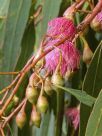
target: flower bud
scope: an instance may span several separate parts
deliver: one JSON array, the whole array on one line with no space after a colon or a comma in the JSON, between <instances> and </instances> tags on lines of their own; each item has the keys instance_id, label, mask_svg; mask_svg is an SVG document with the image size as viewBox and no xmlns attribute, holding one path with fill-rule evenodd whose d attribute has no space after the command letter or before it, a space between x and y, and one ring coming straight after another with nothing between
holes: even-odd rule
<instances>
[{"instance_id":1,"label":"flower bud","mask_svg":"<svg viewBox=\"0 0 102 136\"><path fill-rule=\"evenodd\" d=\"M17 126L21 129L23 128L26 122L26 115L24 111L25 110L21 110L21 112L20 110L16 117L16 122Z\"/></svg>"},{"instance_id":2,"label":"flower bud","mask_svg":"<svg viewBox=\"0 0 102 136\"><path fill-rule=\"evenodd\" d=\"M13 101L15 105L17 105L19 101L19 98L15 95L14 94Z\"/></svg>"},{"instance_id":3,"label":"flower bud","mask_svg":"<svg viewBox=\"0 0 102 136\"><path fill-rule=\"evenodd\" d=\"M83 48L83 58L82 58L84 63L86 63L88 65L90 62L92 58L93 54L91 50L88 45L87 41L86 40L82 35L81 37L80 37L83 42L84 47Z\"/></svg>"},{"instance_id":4,"label":"flower bud","mask_svg":"<svg viewBox=\"0 0 102 136\"><path fill-rule=\"evenodd\" d=\"M102 31L102 11L98 13L92 21L91 24L91 28L96 31Z\"/></svg>"},{"instance_id":5,"label":"flower bud","mask_svg":"<svg viewBox=\"0 0 102 136\"><path fill-rule=\"evenodd\" d=\"M51 83L50 78L47 77L45 81L44 87L44 91L45 91L47 95L52 95L53 90L52 87Z\"/></svg>"},{"instance_id":6,"label":"flower bud","mask_svg":"<svg viewBox=\"0 0 102 136\"><path fill-rule=\"evenodd\" d=\"M45 59L43 58L39 60L35 66L36 70L37 69L41 67L44 62L45 64ZM35 59L38 59L39 57L43 52L43 48L41 46L37 53L35 57ZM41 44L42 44L42 43L41 42Z\"/></svg>"},{"instance_id":7,"label":"flower bud","mask_svg":"<svg viewBox=\"0 0 102 136\"><path fill-rule=\"evenodd\" d=\"M34 73L30 76L29 82L29 86L36 86L36 85L39 81L39 80L38 76Z\"/></svg>"},{"instance_id":8,"label":"flower bud","mask_svg":"<svg viewBox=\"0 0 102 136\"><path fill-rule=\"evenodd\" d=\"M93 54L91 50L87 44L84 45L83 56L83 62L86 62L84 63L89 64L92 58Z\"/></svg>"},{"instance_id":9,"label":"flower bud","mask_svg":"<svg viewBox=\"0 0 102 136\"><path fill-rule=\"evenodd\" d=\"M31 114L31 118L32 124L33 124L37 127L39 128L41 123L41 113L40 113L37 111L36 110L34 107Z\"/></svg>"},{"instance_id":10,"label":"flower bud","mask_svg":"<svg viewBox=\"0 0 102 136\"><path fill-rule=\"evenodd\" d=\"M59 72L55 72L52 76L51 82L56 85L60 85L63 86L64 84L64 80L62 76L61 76Z\"/></svg>"},{"instance_id":11,"label":"flower bud","mask_svg":"<svg viewBox=\"0 0 102 136\"><path fill-rule=\"evenodd\" d=\"M42 96L41 95L38 99L37 103L37 107L38 109L41 113L45 113L47 111L49 104L46 97Z\"/></svg>"},{"instance_id":12,"label":"flower bud","mask_svg":"<svg viewBox=\"0 0 102 136\"><path fill-rule=\"evenodd\" d=\"M74 71L72 71L68 70L66 73L64 78L66 79L64 80L68 80L72 79L73 75L74 75Z\"/></svg>"},{"instance_id":13,"label":"flower bud","mask_svg":"<svg viewBox=\"0 0 102 136\"><path fill-rule=\"evenodd\" d=\"M35 103L38 97L38 92L36 88L31 86L28 86L26 90L26 97L30 103Z\"/></svg>"},{"instance_id":14,"label":"flower bud","mask_svg":"<svg viewBox=\"0 0 102 136\"><path fill-rule=\"evenodd\" d=\"M74 21L75 8L76 4L77 3L73 3L73 5L72 5L69 7L68 7L66 11L65 11L63 16L66 18L71 20Z\"/></svg>"}]
</instances>

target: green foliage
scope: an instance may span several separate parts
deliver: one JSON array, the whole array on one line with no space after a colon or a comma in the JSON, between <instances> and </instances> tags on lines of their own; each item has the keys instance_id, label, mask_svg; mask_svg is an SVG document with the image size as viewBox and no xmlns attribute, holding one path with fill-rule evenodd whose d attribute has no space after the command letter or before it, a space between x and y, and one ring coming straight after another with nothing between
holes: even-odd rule
<instances>
[{"instance_id":1,"label":"green foliage","mask_svg":"<svg viewBox=\"0 0 102 136\"><path fill-rule=\"evenodd\" d=\"M102 134L102 90L101 90L97 98L92 111L89 118L86 130L85 136L101 136Z\"/></svg>"},{"instance_id":2,"label":"green foliage","mask_svg":"<svg viewBox=\"0 0 102 136\"><path fill-rule=\"evenodd\" d=\"M95 100L95 98L89 95L84 91L79 90L70 88L66 88L61 86L56 85L57 87L67 92L68 93L69 93L75 97L82 103L88 106L92 106L94 104Z\"/></svg>"},{"instance_id":3,"label":"green foliage","mask_svg":"<svg viewBox=\"0 0 102 136\"><path fill-rule=\"evenodd\" d=\"M36 32L36 42L35 44L38 48L39 43L40 45L41 39L42 38L43 38L45 34L47 26L48 21L55 17L57 17L59 13L61 2L61 0L55 0L57 1L53 0L47 0L43 2L40 1L42 0L38 0L36 4L36 5L40 5L38 4L42 5L42 11L39 17L38 16L38 20L40 20L40 23L39 21L38 25L35 26Z\"/></svg>"},{"instance_id":4,"label":"green foliage","mask_svg":"<svg viewBox=\"0 0 102 136\"><path fill-rule=\"evenodd\" d=\"M0 5L2 5L4 6L2 10L1 15L2 16L5 18L0 20L2 20L0 24L0 26L2 25L0 33L1 37L0 38L0 47L2 51L1 52L2 54L1 65L0 71L14 71L14 69L17 63L20 53L21 47L21 43L24 32L28 18L31 4L31 0L16 0L0 0ZM0 79L0 87L3 87L7 85L11 82L12 78L13 77L7 76L2 76ZM5 14L4 16L2 13L3 11ZM9 9L6 11L5 13L5 9Z\"/></svg>"},{"instance_id":5,"label":"green foliage","mask_svg":"<svg viewBox=\"0 0 102 136\"><path fill-rule=\"evenodd\" d=\"M84 81L83 86L83 90L87 92L90 95L96 98L102 87L102 41L97 48L95 52L91 63L87 71ZM90 108L85 105L81 104L81 108L80 119L81 117L80 121L81 119L80 126L80 136L84 136L83 135L85 132L86 127L89 116L92 109L93 108Z\"/></svg>"}]
</instances>

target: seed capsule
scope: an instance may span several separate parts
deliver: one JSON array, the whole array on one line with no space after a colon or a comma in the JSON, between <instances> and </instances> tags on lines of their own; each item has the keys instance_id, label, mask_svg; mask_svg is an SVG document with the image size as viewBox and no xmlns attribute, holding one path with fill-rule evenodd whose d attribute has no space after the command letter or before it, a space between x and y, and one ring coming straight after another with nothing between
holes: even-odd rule
<instances>
[{"instance_id":1,"label":"seed capsule","mask_svg":"<svg viewBox=\"0 0 102 136\"><path fill-rule=\"evenodd\" d=\"M37 111L36 110L34 107L31 114L31 120L34 125L39 128L41 123L41 113L40 113Z\"/></svg>"},{"instance_id":2,"label":"seed capsule","mask_svg":"<svg viewBox=\"0 0 102 136\"><path fill-rule=\"evenodd\" d=\"M28 86L26 90L26 97L30 103L35 103L37 101L38 95L38 91L35 87L29 86Z\"/></svg>"},{"instance_id":3,"label":"seed capsule","mask_svg":"<svg viewBox=\"0 0 102 136\"><path fill-rule=\"evenodd\" d=\"M41 95L38 99L37 103L37 107L38 109L41 113L45 113L47 111L49 104L46 97L42 96Z\"/></svg>"},{"instance_id":4,"label":"seed capsule","mask_svg":"<svg viewBox=\"0 0 102 136\"><path fill-rule=\"evenodd\" d=\"M34 73L30 76L29 82L29 86L36 86L36 85L39 81L39 80L38 76Z\"/></svg>"},{"instance_id":5,"label":"seed capsule","mask_svg":"<svg viewBox=\"0 0 102 136\"><path fill-rule=\"evenodd\" d=\"M39 60L35 66L36 69L40 68L45 62L45 58L43 58ZM43 48L41 46L37 53L35 57L35 59L39 58L39 57L43 52ZM41 44L42 44L42 43L41 42Z\"/></svg>"},{"instance_id":6,"label":"seed capsule","mask_svg":"<svg viewBox=\"0 0 102 136\"><path fill-rule=\"evenodd\" d=\"M47 95L52 95L53 91L51 83L50 78L46 78L44 86L44 91L45 91Z\"/></svg>"},{"instance_id":7,"label":"seed capsule","mask_svg":"<svg viewBox=\"0 0 102 136\"><path fill-rule=\"evenodd\" d=\"M102 31L102 11L98 13L92 21L91 24L91 28L95 31L99 31L97 32Z\"/></svg>"},{"instance_id":8,"label":"seed capsule","mask_svg":"<svg viewBox=\"0 0 102 136\"><path fill-rule=\"evenodd\" d=\"M75 5L77 4L73 3L74 4L66 9L68 10L65 11L63 16L66 18L71 20L74 21L75 8Z\"/></svg>"},{"instance_id":9,"label":"seed capsule","mask_svg":"<svg viewBox=\"0 0 102 136\"><path fill-rule=\"evenodd\" d=\"M56 85L60 85L63 86L64 85L64 81L62 76L57 72L58 73L55 72L52 77L52 78L51 82Z\"/></svg>"},{"instance_id":10,"label":"seed capsule","mask_svg":"<svg viewBox=\"0 0 102 136\"><path fill-rule=\"evenodd\" d=\"M74 71L72 71L68 70L65 75L64 79L67 80L71 80L74 74Z\"/></svg>"},{"instance_id":11,"label":"seed capsule","mask_svg":"<svg viewBox=\"0 0 102 136\"><path fill-rule=\"evenodd\" d=\"M19 101L19 98L15 95L13 98L14 105L17 105Z\"/></svg>"},{"instance_id":12,"label":"seed capsule","mask_svg":"<svg viewBox=\"0 0 102 136\"><path fill-rule=\"evenodd\" d=\"M89 47L89 46L86 40L82 35L81 38L82 39L84 48L83 49L83 58L82 58L84 63L86 63L88 65L90 62L92 58L93 54L90 48Z\"/></svg>"},{"instance_id":13,"label":"seed capsule","mask_svg":"<svg viewBox=\"0 0 102 136\"><path fill-rule=\"evenodd\" d=\"M83 61L87 64L89 64L92 58L93 54L91 50L87 44L84 45L83 56Z\"/></svg>"},{"instance_id":14,"label":"seed capsule","mask_svg":"<svg viewBox=\"0 0 102 136\"><path fill-rule=\"evenodd\" d=\"M21 129L23 128L26 122L26 115L24 111L25 110L21 110L17 115L16 118L16 122L17 126Z\"/></svg>"}]
</instances>

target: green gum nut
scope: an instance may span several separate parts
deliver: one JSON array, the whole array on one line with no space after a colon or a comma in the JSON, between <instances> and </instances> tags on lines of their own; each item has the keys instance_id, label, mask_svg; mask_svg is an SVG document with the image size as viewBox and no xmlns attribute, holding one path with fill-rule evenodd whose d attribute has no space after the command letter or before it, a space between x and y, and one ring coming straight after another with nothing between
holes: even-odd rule
<instances>
[{"instance_id":1,"label":"green gum nut","mask_svg":"<svg viewBox=\"0 0 102 136\"><path fill-rule=\"evenodd\" d=\"M41 120L41 113L40 113L37 111L33 109L31 114L31 118L32 124L39 128L40 128Z\"/></svg>"},{"instance_id":2,"label":"green gum nut","mask_svg":"<svg viewBox=\"0 0 102 136\"><path fill-rule=\"evenodd\" d=\"M36 85L39 81L39 80L38 76L34 73L30 76L29 81L29 86L33 86L31 87L35 86L36 86Z\"/></svg>"},{"instance_id":3,"label":"green gum nut","mask_svg":"<svg viewBox=\"0 0 102 136\"><path fill-rule=\"evenodd\" d=\"M102 26L101 21L100 21L96 18L94 18L91 23L92 24L90 24L92 29L97 32L98 32L102 31Z\"/></svg>"},{"instance_id":4,"label":"green gum nut","mask_svg":"<svg viewBox=\"0 0 102 136\"><path fill-rule=\"evenodd\" d=\"M85 46L84 44L83 57L83 61L84 63L89 64L93 56L93 53L87 44Z\"/></svg>"},{"instance_id":5,"label":"green gum nut","mask_svg":"<svg viewBox=\"0 0 102 136\"><path fill-rule=\"evenodd\" d=\"M32 102L32 104L36 102L38 97L38 91L35 87L29 86L28 86L26 90L26 97L31 104Z\"/></svg>"},{"instance_id":6,"label":"green gum nut","mask_svg":"<svg viewBox=\"0 0 102 136\"><path fill-rule=\"evenodd\" d=\"M59 85L62 86L64 85L64 80L60 73L56 72L58 73L55 72L52 76L51 82L52 82L54 86L53 85L53 89L57 91L59 89L55 86Z\"/></svg>"},{"instance_id":7,"label":"green gum nut","mask_svg":"<svg viewBox=\"0 0 102 136\"><path fill-rule=\"evenodd\" d=\"M17 114L16 118L16 122L17 126L21 129L23 128L26 122L26 115L24 111L22 110Z\"/></svg>"},{"instance_id":8,"label":"green gum nut","mask_svg":"<svg viewBox=\"0 0 102 136\"><path fill-rule=\"evenodd\" d=\"M44 84L44 90L46 93L46 94L50 96L51 94L52 96L53 90L50 78L48 77L47 77Z\"/></svg>"},{"instance_id":9,"label":"green gum nut","mask_svg":"<svg viewBox=\"0 0 102 136\"><path fill-rule=\"evenodd\" d=\"M47 110L49 106L49 104L47 98L44 96L39 96L37 103L37 108L40 113L45 113Z\"/></svg>"},{"instance_id":10,"label":"green gum nut","mask_svg":"<svg viewBox=\"0 0 102 136\"><path fill-rule=\"evenodd\" d=\"M17 105L19 101L19 99L15 94L13 98L14 105Z\"/></svg>"}]
</instances>

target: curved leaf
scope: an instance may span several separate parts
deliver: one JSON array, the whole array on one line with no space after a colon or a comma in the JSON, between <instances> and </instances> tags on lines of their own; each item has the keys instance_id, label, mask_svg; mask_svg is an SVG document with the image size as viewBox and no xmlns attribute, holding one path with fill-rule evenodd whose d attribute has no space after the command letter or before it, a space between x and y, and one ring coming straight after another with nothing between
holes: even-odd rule
<instances>
[{"instance_id":1,"label":"curved leaf","mask_svg":"<svg viewBox=\"0 0 102 136\"><path fill-rule=\"evenodd\" d=\"M99 46L97 48L95 52L91 63L88 69L84 80L83 89L85 91L90 95L96 98L100 91L102 87L102 41ZM92 109L93 108L90 108L85 105L81 104L80 117L80 136L86 135L85 134L86 127L88 120L89 116Z\"/></svg>"},{"instance_id":2,"label":"curved leaf","mask_svg":"<svg viewBox=\"0 0 102 136\"><path fill-rule=\"evenodd\" d=\"M37 26L36 24L36 43L35 43L38 48L39 44L40 43L42 38L45 34L48 22L50 20L53 18L58 16L60 7L62 0L55 0L57 1L53 0L48 0L41 2L41 0L38 0L37 5L40 5L38 4L42 5L42 13L40 13L39 18L40 22L39 22Z\"/></svg>"},{"instance_id":3,"label":"curved leaf","mask_svg":"<svg viewBox=\"0 0 102 136\"><path fill-rule=\"evenodd\" d=\"M88 122L86 130L86 132L85 136L101 136L102 134L102 89L101 92L99 94L98 98L97 98L94 106L90 116Z\"/></svg>"},{"instance_id":4,"label":"curved leaf","mask_svg":"<svg viewBox=\"0 0 102 136\"><path fill-rule=\"evenodd\" d=\"M31 0L9 0L9 2L7 6L9 5L6 19L5 20L4 28L2 33L4 33L4 34L1 40L2 40L2 47L1 51L3 55L2 58L1 62L2 68L1 66L0 71L13 71L17 62L18 58L19 58L20 50L21 41L23 36L27 20L28 20L29 12L31 4ZM2 76L0 79L0 87L3 87L9 84L12 78L8 76ZM5 0L1 3L0 1L0 5L5 4L6 0ZM4 7L4 10L2 12L6 9Z\"/></svg>"},{"instance_id":5,"label":"curved leaf","mask_svg":"<svg viewBox=\"0 0 102 136\"><path fill-rule=\"evenodd\" d=\"M77 98L78 100L86 105L91 106L94 104L95 100L95 98L89 95L84 91L74 89L70 88L66 88L58 85L56 85L57 87L69 93Z\"/></svg>"}]
</instances>

